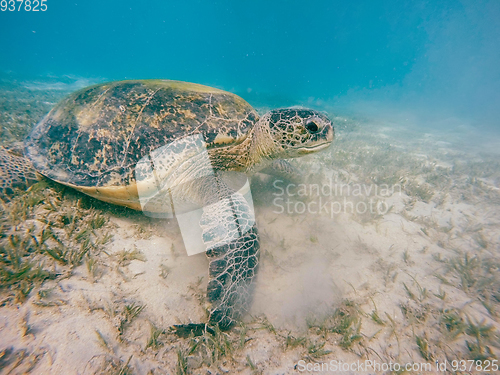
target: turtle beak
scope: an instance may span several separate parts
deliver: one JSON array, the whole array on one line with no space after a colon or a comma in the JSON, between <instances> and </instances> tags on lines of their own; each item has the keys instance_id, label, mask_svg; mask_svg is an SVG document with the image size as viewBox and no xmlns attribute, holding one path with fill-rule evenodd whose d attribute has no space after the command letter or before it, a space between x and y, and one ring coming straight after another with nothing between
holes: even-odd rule
<instances>
[{"instance_id":1,"label":"turtle beak","mask_svg":"<svg viewBox=\"0 0 500 375\"><path fill-rule=\"evenodd\" d=\"M306 147L300 148L298 149L298 153L301 155L306 155L312 153L317 152L326 148L329 147L331 142L327 142L311 147Z\"/></svg>"},{"instance_id":2,"label":"turtle beak","mask_svg":"<svg viewBox=\"0 0 500 375\"><path fill-rule=\"evenodd\" d=\"M334 140L335 135L334 134L334 130L333 126L331 122L329 122L324 128L322 132L321 133L322 137L326 140L324 141L330 143Z\"/></svg>"}]
</instances>

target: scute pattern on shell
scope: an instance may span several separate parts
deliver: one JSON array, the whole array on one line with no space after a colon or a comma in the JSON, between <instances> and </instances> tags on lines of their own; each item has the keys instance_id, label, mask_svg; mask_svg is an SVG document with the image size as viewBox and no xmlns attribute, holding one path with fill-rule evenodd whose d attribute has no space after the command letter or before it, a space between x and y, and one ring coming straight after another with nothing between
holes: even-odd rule
<instances>
[{"instance_id":1,"label":"scute pattern on shell","mask_svg":"<svg viewBox=\"0 0 500 375\"><path fill-rule=\"evenodd\" d=\"M109 186L125 186L134 182L134 166L141 158L157 148L183 137L202 133L208 148L241 142L259 118L256 112L245 100L231 93L201 85L167 80L145 80L141 81L124 81L101 84L76 92L57 105L34 129L26 142L26 154L32 161L37 170L53 180L78 186L98 187Z\"/></svg>"}]
</instances>

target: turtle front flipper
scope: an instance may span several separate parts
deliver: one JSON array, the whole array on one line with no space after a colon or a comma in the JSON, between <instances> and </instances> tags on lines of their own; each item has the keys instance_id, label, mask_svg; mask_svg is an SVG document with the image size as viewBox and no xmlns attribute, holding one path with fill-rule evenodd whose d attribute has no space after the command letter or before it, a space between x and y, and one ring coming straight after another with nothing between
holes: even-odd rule
<instances>
[{"instance_id":1,"label":"turtle front flipper","mask_svg":"<svg viewBox=\"0 0 500 375\"><path fill-rule=\"evenodd\" d=\"M225 191L224 197L217 201L204 207L200 223L202 230L203 241L207 247L206 254L210 261L209 266L209 276L207 290L207 295L209 318L208 325L202 324L190 324L173 326L176 334L186 337L186 333L201 334L206 330L210 332L210 326L217 326L221 329L228 329L241 319L251 306L253 292L259 261L259 240L254 215L248 203L243 195L224 187L219 184L219 191Z\"/></svg>"}]
</instances>

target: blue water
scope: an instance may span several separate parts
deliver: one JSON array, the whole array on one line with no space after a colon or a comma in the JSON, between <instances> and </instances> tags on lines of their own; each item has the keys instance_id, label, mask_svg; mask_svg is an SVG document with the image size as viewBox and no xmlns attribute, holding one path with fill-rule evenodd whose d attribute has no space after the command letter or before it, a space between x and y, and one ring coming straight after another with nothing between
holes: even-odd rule
<instances>
[{"instance_id":1,"label":"blue water","mask_svg":"<svg viewBox=\"0 0 500 375\"><path fill-rule=\"evenodd\" d=\"M261 175L253 179L251 187L260 235L261 260L252 309L244 319L244 328L237 327L212 347L207 341L177 340L164 334L173 324L204 321L208 261L202 253L188 258L185 221L199 232L191 243L201 243L199 220L162 220L103 204L55 184L40 184L5 203L0 199L0 372L67 374L74 368L80 373L221 373L295 374L301 359L350 363L368 358L381 363L453 362L481 358L499 358L500 305L500 0L308 0L134 1L28 0L45 2L47 11L26 11L26 0L0 0L0 152L18 156L27 133L65 94L94 83L113 80L162 78L200 83L237 93L262 112L270 108L299 105L326 111L334 123L336 138L331 149L292 162L304 176L304 184L288 183ZM213 363L204 357L220 344L229 350ZM102 229L90 230L101 217L110 221ZM181 371L182 355L188 358L190 371ZM0 169L0 184L13 169ZM147 343L162 331L156 348ZM38 283L43 268L51 278ZM89 241L93 241L92 249L84 256ZM131 310L139 313L132 325Z\"/></svg>"},{"instance_id":2,"label":"blue water","mask_svg":"<svg viewBox=\"0 0 500 375\"><path fill-rule=\"evenodd\" d=\"M348 105L364 100L375 103L374 108L407 108L422 116L459 116L481 125L497 126L500 110L500 2L479 0L413 1L230 1L154 1L143 3L136 1L65 1L47 0L46 12L0 11L0 71L15 77L61 76L67 75L108 80L144 78L165 78L189 81L215 86L238 93L255 105L278 106L305 103L319 108L326 103Z\"/></svg>"}]
</instances>

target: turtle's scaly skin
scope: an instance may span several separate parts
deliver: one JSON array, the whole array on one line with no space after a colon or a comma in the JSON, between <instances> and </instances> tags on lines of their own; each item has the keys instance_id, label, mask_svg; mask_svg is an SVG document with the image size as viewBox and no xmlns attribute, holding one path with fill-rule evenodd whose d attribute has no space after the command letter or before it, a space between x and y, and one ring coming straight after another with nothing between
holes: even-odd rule
<instances>
[{"instance_id":1,"label":"turtle's scaly skin","mask_svg":"<svg viewBox=\"0 0 500 375\"><path fill-rule=\"evenodd\" d=\"M26 158L16 155L0 146L0 197L8 198L14 194L14 189L25 189L37 181L36 173L31 164Z\"/></svg>"},{"instance_id":2,"label":"turtle's scaly skin","mask_svg":"<svg viewBox=\"0 0 500 375\"><path fill-rule=\"evenodd\" d=\"M209 322L213 325L217 324L223 329L228 328L241 319L244 314L249 308L252 300L254 283L258 268L260 249L258 234L255 219L244 197L225 186L216 174L214 177L207 177L207 182L214 186L219 185L207 196L209 197L200 222L203 232L203 240L207 247L206 255L210 260L207 290L207 300L209 304ZM206 188L205 192L211 188Z\"/></svg>"},{"instance_id":3,"label":"turtle's scaly skin","mask_svg":"<svg viewBox=\"0 0 500 375\"><path fill-rule=\"evenodd\" d=\"M207 287L207 299L210 304L209 309L209 323L213 325L217 324L223 329L227 329L239 321L249 309L251 305L259 261L260 251L259 239L256 225L253 225L248 231L244 233L236 240L222 246L216 246L209 249L206 253L210 260L209 271L209 281Z\"/></svg>"}]
</instances>

